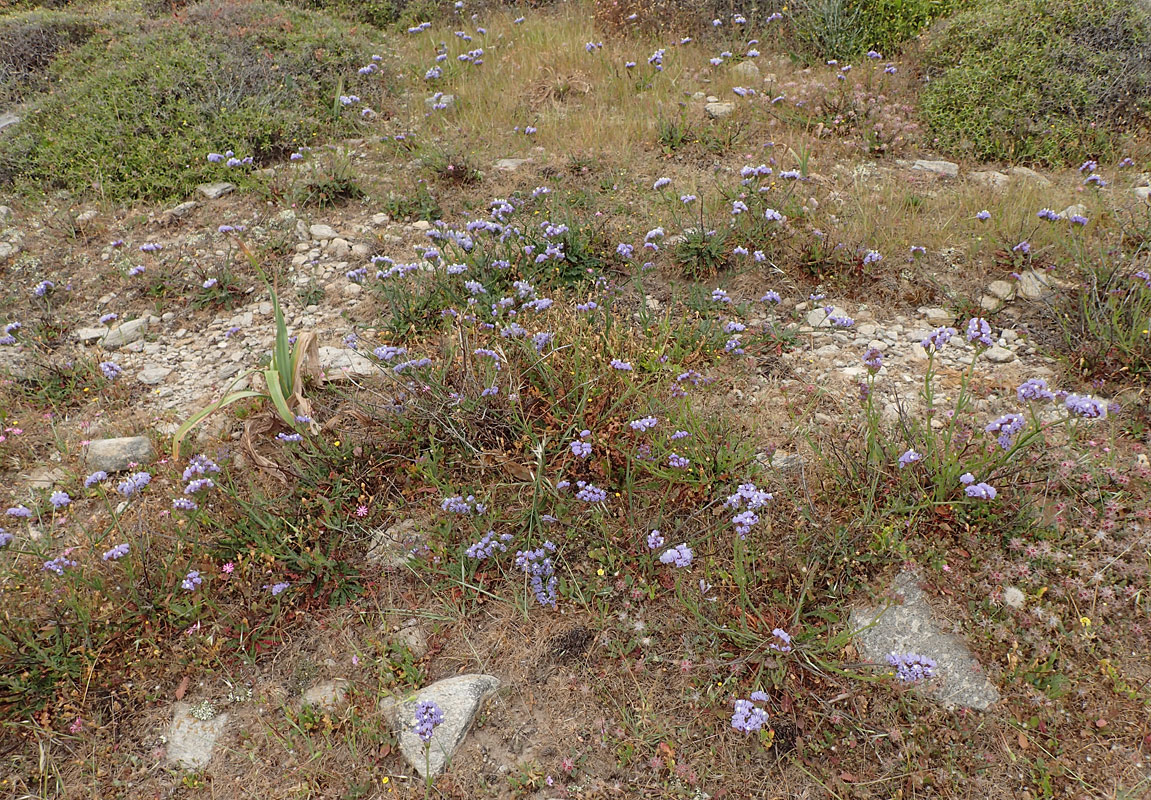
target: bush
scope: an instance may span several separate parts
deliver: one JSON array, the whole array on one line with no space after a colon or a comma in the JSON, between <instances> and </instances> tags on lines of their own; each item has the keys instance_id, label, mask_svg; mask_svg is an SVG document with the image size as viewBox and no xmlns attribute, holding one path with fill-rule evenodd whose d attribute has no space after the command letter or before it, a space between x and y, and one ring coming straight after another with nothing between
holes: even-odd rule
<instances>
[{"instance_id":1,"label":"bush","mask_svg":"<svg viewBox=\"0 0 1151 800\"><path fill-rule=\"evenodd\" d=\"M82 18L72 14L48 11L36 11L14 15L0 19L0 104L19 102L31 95L48 89L47 73L49 66L57 55L84 42L92 33L91 26Z\"/></svg>"},{"instance_id":2,"label":"bush","mask_svg":"<svg viewBox=\"0 0 1151 800\"><path fill-rule=\"evenodd\" d=\"M929 81L920 103L923 116L942 147L956 153L980 158L1071 165L1088 157L1112 156L1124 131L1146 122L1151 109L1151 15L1138 5L1116 0L985 0L979 6L957 16L929 45L924 59Z\"/></svg>"},{"instance_id":3,"label":"bush","mask_svg":"<svg viewBox=\"0 0 1151 800\"><path fill-rule=\"evenodd\" d=\"M872 49L890 55L936 20L946 17L969 4L969 0L800 0L792 15L792 31L802 51L816 60L857 57Z\"/></svg>"},{"instance_id":4,"label":"bush","mask_svg":"<svg viewBox=\"0 0 1151 800\"><path fill-rule=\"evenodd\" d=\"M242 183L247 169L207 162L206 153L233 150L238 158L252 156L254 166L273 164L319 136L352 134L360 123L357 105L341 107L338 96L356 93L366 105L375 105L382 95L380 73L359 77L356 70L370 60L368 42L347 25L317 13L287 9L276 3L211 0L189 7L181 17L134 25L121 23L56 61L51 68L55 88L13 134L0 141L0 179L30 187L66 189L80 194L92 190L114 200L141 198L164 200L186 196L201 182L224 179Z\"/></svg>"}]
</instances>

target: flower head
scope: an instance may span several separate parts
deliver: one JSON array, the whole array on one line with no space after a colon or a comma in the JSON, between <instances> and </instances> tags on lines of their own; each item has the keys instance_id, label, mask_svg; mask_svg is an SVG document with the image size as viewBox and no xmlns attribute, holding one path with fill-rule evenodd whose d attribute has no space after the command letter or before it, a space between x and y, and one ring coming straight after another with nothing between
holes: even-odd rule
<instances>
[{"instance_id":1,"label":"flower head","mask_svg":"<svg viewBox=\"0 0 1151 800\"><path fill-rule=\"evenodd\" d=\"M422 700L417 702L415 714L415 734L426 744L430 744L435 728L446 720L443 713L435 702Z\"/></svg>"}]
</instances>

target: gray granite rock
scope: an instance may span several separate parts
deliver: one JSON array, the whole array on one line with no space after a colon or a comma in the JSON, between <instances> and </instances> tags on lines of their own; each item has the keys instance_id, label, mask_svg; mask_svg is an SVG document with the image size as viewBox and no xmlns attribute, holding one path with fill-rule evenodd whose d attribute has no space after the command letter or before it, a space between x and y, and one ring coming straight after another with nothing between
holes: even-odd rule
<instances>
[{"instance_id":1,"label":"gray granite rock","mask_svg":"<svg viewBox=\"0 0 1151 800\"><path fill-rule=\"evenodd\" d=\"M401 752L421 778L438 775L443 772L462 743L484 702L498 690L500 683L497 677L481 674L466 674L445 679L432 684L406 699L384 698L380 703L381 709L391 720L397 732ZM444 721L434 728L430 742L426 745L415 732L415 711L419 701L435 702L444 715Z\"/></svg>"},{"instance_id":2,"label":"gray granite rock","mask_svg":"<svg viewBox=\"0 0 1151 800\"><path fill-rule=\"evenodd\" d=\"M217 199L235 190L236 187L232 184L227 182L216 182L198 185L197 189L201 194L209 199Z\"/></svg>"},{"instance_id":3,"label":"gray granite rock","mask_svg":"<svg viewBox=\"0 0 1151 800\"><path fill-rule=\"evenodd\" d=\"M100 342L106 348L115 349L142 339L148 330L149 322L148 317L141 317L123 323L117 327L107 332Z\"/></svg>"},{"instance_id":4,"label":"gray granite rock","mask_svg":"<svg viewBox=\"0 0 1151 800\"><path fill-rule=\"evenodd\" d=\"M735 104L730 102L720 102L709 102L705 104L704 110L708 117L712 119L721 119L729 116L735 111Z\"/></svg>"},{"instance_id":5,"label":"gray granite rock","mask_svg":"<svg viewBox=\"0 0 1151 800\"><path fill-rule=\"evenodd\" d=\"M216 743L226 727L229 715L225 713L217 714L208 719L200 719L193 715L191 704L180 702L175 705L173 719L168 731L167 759L170 764L189 770L200 769L209 763L213 755Z\"/></svg>"},{"instance_id":6,"label":"gray granite rock","mask_svg":"<svg viewBox=\"0 0 1151 800\"><path fill-rule=\"evenodd\" d=\"M89 472L100 470L107 472L117 472L129 469L131 463L142 464L148 463L156 456L151 441L146 437L138 436L98 440L89 443L85 457L85 464Z\"/></svg>"},{"instance_id":7,"label":"gray granite rock","mask_svg":"<svg viewBox=\"0 0 1151 800\"><path fill-rule=\"evenodd\" d=\"M334 679L317 684L304 691L302 699L305 704L314 706L331 711L343 703L346 697L348 681L341 679Z\"/></svg>"},{"instance_id":8,"label":"gray granite rock","mask_svg":"<svg viewBox=\"0 0 1151 800\"><path fill-rule=\"evenodd\" d=\"M903 602L879 608L857 608L851 613L850 623L861 651L868 660L885 665L887 656L892 653L917 653L935 660L938 666L937 677L924 682L917 687L926 696L947 707L962 707L985 710L998 701L999 692L986 676L975 658L960 637L942 631L934 616L928 599L913 573L903 572L894 579L892 594L901 595Z\"/></svg>"}]
</instances>

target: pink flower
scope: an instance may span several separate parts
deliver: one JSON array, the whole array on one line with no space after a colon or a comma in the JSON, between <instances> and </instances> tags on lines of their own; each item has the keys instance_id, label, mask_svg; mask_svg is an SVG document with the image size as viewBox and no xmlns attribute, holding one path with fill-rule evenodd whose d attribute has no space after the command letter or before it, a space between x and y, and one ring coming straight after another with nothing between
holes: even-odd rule
<instances>
[{"instance_id":1,"label":"pink flower","mask_svg":"<svg viewBox=\"0 0 1151 800\"><path fill-rule=\"evenodd\" d=\"M224 574L232 574L234 570L234 565L232 562L228 562L222 565L221 570Z\"/></svg>"},{"instance_id":2,"label":"pink flower","mask_svg":"<svg viewBox=\"0 0 1151 800\"><path fill-rule=\"evenodd\" d=\"M368 507L365 505L359 505L355 511L355 516L362 518L368 515L369 511Z\"/></svg>"},{"instance_id":3,"label":"pink flower","mask_svg":"<svg viewBox=\"0 0 1151 800\"><path fill-rule=\"evenodd\" d=\"M78 716L74 722L69 726L69 730L72 734L76 734L80 732L83 728L84 724L82 718Z\"/></svg>"}]
</instances>

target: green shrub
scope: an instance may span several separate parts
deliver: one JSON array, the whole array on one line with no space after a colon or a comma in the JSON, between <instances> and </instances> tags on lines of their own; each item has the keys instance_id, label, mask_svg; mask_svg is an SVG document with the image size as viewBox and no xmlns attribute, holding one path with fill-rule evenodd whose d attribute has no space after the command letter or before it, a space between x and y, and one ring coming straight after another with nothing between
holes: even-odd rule
<instances>
[{"instance_id":1,"label":"green shrub","mask_svg":"<svg viewBox=\"0 0 1151 800\"><path fill-rule=\"evenodd\" d=\"M272 164L319 137L351 135L360 123L357 105L342 107L337 97L356 93L366 105L377 106L383 92L380 73L360 77L356 70L368 62L371 52L367 40L347 25L318 13L288 9L276 3L211 0L189 7L180 17L113 27L52 64L53 90L12 134L0 141L0 179L27 187L62 188L78 193L93 191L115 200L139 198L165 200L188 195L198 183L217 179L243 183L248 171L206 161L207 153L234 151L237 157L252 156L255 166Z\"/></svg>"},{"instance_id":2,"label":"green shrub","mask_svg":"<svg viewBox=\"0 0 1151 800\"><path fill-rule=\"evenodd\" d=\"M791 16L792 32L801 50L813 59L850 58L857 57L872 49L888 55L898 50L936 20L943 18L970 4L970 0L799 0Z\"/></svg>"},{"instance_id":3,"label":"green shrub","mask_svg":"<svg viewBox=\"0 0 1151 800\"><path fill-rule=\"evenodd\" d=\"M73 14L51 11L33 11L0 18L0 104L19 102L31 95L48 89L47 73L52 60L63 52L84 42L92 33L91 25L82 18Z\"/></svg>"},{"instance_id":4,"label":"green shrub","mask_svg":"<svg viewBox=\"0 0 1151 800\"><path fill-rule=\"evenodd\" d=\"M980 158L1072 165L1086 158L1112 155L1124 131L1146 122L1151 104L1151 15L1138 5L1119 0L985 0L979 6L957 16L930 44L924 57L929 81L920 101L924 119L945 150Z\"/></svg>"}]
</instances>

